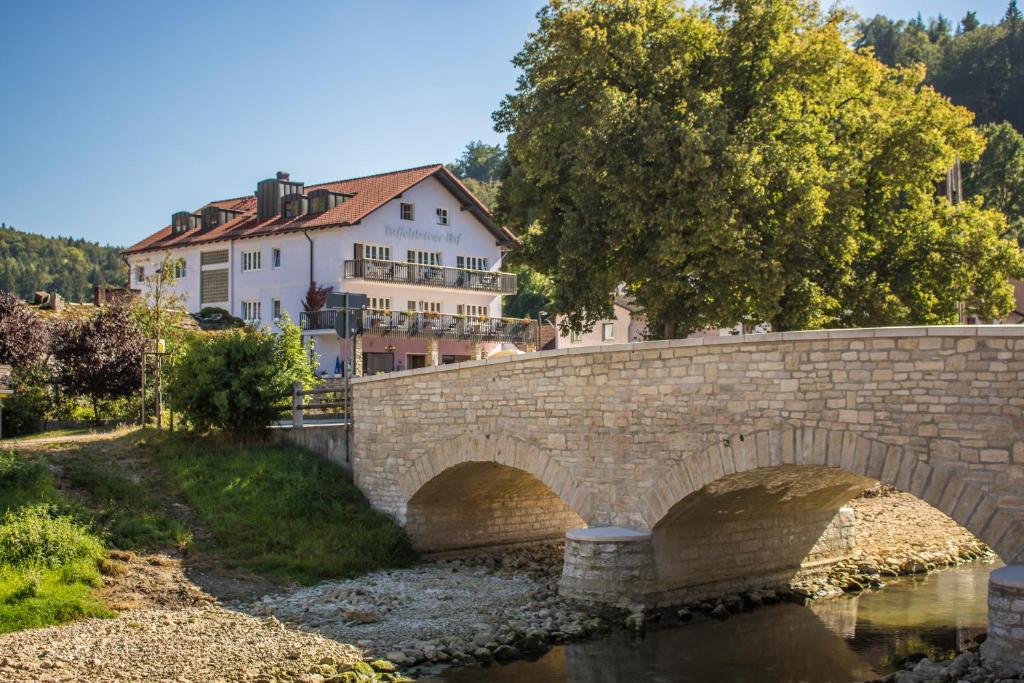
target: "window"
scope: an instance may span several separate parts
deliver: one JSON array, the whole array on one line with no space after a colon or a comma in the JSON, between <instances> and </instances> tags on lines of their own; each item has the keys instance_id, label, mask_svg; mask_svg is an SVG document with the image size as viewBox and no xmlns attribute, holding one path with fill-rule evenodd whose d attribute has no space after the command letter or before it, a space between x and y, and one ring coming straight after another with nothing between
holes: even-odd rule
<instances>
[{"instance_id":1,"label":"window","mask_svg":"<svg viewBox=\"0 0 1024 683\"><path fill-rule=\"evenodd\" d=\"M174 279L181 279L186 277L187 272L186 263L185 259L178 259L174 262L173 271L173 275Z\"/></svg>"},{"instance_id":2,"label":"window","mask_svg":"<svg viewBox=\"0 0 1024 683\"><path fill-rule=\"evenodd\" d=\"M387 297L368 297L368 308L378 310L391 310L391 299Z\"/></svg>"},{"instance_id":3,"label":"window","mask_svg":"<svg viewBox=\"0 0 1024 683\"><path fill-rule=\"evenodd\" d=\"M272 269L281 269L281 248L272 248Z\"/></svg>"},{"instance_id":4,"label":"window","mask_svg":"<svg viewBox=\"0 0 1024 683\"><path fill-rule=\"evenodd\" d=\"M145 279L145 270L144 266L135 266L135 280L137 284L143 284Z\"/></svg>"},{"instance_id":5,"label":"window","mask_svg":"<svg viewBox=\"0 0 1024 683\"><path fill-rule=\"evenodd\" d=\"M461 304L457 306L457 312L468 317L481 317L479 316L489 317L489 310L487 306L479 305L463 305Z\"/></svg>"},{"instance_id":6,"label":"window","mask_svg":"<svg viewBox=\"0 0 1024 683\"><path fill-rule=\"evenodd\" d=\"M446 226L449 225L449 221L448 210L444 208L437 208L436 211L437 220L437 224Z\"/></svg>"},{"instance_id":7,"label":"window","mask_svg":"<svg viewBox=\"0 0 1024 683\"><path fill-rule=\"evenodd\" d=\"M602 341L609 341L614 339L614 323L603 323L602 328Z\"/></svg>"},{"instance_id":8,"label":"window","mask_svg":"<svg viewBox=\"0 0 1024 683\"><path fill-rule=\"evenodd\" d=\"M242 317L245 322L250 323L258 323L261 319L261 302L257 301L242 301Z\"/></svg>"},{"instance_id":9,"label":"window","mask_svg":"<svg viewBox=\"0 0 1024 683\"><path fill-rule=\"evenodd\" d=\"M261 266L261 253L259 250L242 252L242 271L247 272L260 270Z\"/></svg>"},{"instance_id":10,"label":"window","mask_svg":"<svg viewBox=\"0 0 1024 683\"><path fill-rule=\"evenodd\" d=\"M389 246L366 244L368 245L364 245L364 258L389 261L391 259L390 248Z\"/></svg>"},{"instance_id":11,"label":"window","mask_svg":"<svg viewBox=\"0 0 1024 683\"><path fill-rule=\"evenodd\" d=\"M281 300L276 298L272 299L272 317L275 322L280 320L282 316Z\"/></svg>"},{"instance_id":12,"label":"window","mask_svg":"<svg viewBox=\"0 0 1024 683\"><path fill-rule=\"evenodd\" d=\"M441 302L413 301L408 301L407 307L409 311L424 312L430 312L441 313Z\"/></svg>"},{"instance_id":13,"label":"window","mask_svg":"<svg viewBox=\"0 0 1024 683\"><path fill-rule=\"evenodd\" d=\"M400 218L403 220L407 220L411 221L414 220L414 205L410 203L400 203Z\"/></svg>"},{"instance_id":14,"label":"window","mask_svg":"<svg viewBox=\"0 0 1024 683\"><path fill-rule=\"evenodd\" d=\"M227 268L220 268L216 269L200 270L200 304L210 304L227 302L229 298L229 277Z\"/></svg>"},{"instance_id":15,"label":"window","mask_svg":"<svg viewBox=\"0 0 1024 683\"><path fill-rule=\"evenodd\" d=\"M570 334L570 343L576 343L582 341L582 336L579 332L571 331Z\"/></svg>"},{"instance_id":16,"label":"window","mask_svg":"<svg viewBox=\"0 0 1024 683\"><path fill-rule=\"evenodd\" d=\"M442 256L441 252L432 252L416 250L408 250L407 255L408 262L420 265L427 265L438 266L442 264Z\"/></svg>"},{"instance_id":17,"label":"window","mask_svg":"<svg viewBox=\"0 0 1024 683\"><path fill-rule=\"evenodd\" d=\"M464 256L456 256L456 264L459 269L468 269L486 271L489 269L489 259L484 257Z\"/></svg>"}]
</instances>

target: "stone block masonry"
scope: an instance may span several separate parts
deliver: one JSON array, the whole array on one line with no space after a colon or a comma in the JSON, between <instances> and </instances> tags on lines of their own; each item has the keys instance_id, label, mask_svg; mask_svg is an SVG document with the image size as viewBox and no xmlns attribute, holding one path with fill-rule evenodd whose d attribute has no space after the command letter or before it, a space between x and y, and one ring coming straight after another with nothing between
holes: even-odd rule
<instances>
[{"instance_id":1,"label":"stone block masonry","mask_svg":"<svg viewBox=\"0 0 1024 683\"><path fill-rule=\"evenodd\" d=\"M492 463L510 468L538 481L589 527L615 526L651 533L661 592L685 591L696 563L728 575L728 566L684 547L681 539L701 540L697 528L709 520L730 538L744 564L761 567L765 577L800 568L790 561L800 547L810 551L840 507L869 481L882 481L928 502L992 547L1007 564L1024 564L1024 328L1016 326L967 326L821 331L663 341L553 351L353 380L355 422L353 460L355 480L374 505L414 524L421 538L443 538L429 529L432 520L449 530L453 521L438 508L413 519L418 491L449 470L468 463ZM508 508L515 500L507 498L505 515L527 525L533 522ZM466 524L495 517L482 512L460 518ZM770 564L762 561L772 547L785 551ZM485 505L481 498L466 498L464 506Z\"/></svg>"},{"instance_id":2,"label":"stone block masonry","mask_svg":"<svg viewBox=\"0 0 1024 683\"><path fill-rule=\"evenodd\" d=\"M988 638L982 646L982 652L986 659L1002 663L1007 672L1024 673L1024 565L1004 567L994 571L990 574L988 603L989 615Z\"/></svg>"}]
</instances>

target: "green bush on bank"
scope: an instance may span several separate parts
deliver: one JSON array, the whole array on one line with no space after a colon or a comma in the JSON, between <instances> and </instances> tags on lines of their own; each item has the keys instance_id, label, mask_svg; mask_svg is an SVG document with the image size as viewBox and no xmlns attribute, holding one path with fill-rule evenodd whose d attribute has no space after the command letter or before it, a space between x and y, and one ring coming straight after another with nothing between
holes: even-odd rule
<instances>
[{"instance_id":1,"label":"green bush on bank","mask_svg":"<svg viewBox=\"0 0 1024 683\"><path fill-rule=\"evenodd\" d=\"M178 435L156 442L159 461L195 513L215 533L215 540L204 548L221 557L225 563L286 580L309 583L328 578L350 577L379 569L408 565L414 556L407 534L392 518L373 509L340 467L302 448L273 444L238 444L212 438L189 438Z\"/></svg>"},{"instance_id":2,"label":"green bush on bank","mask_svg":"<svg viewBox=\"0 0 1024 683\"><path fill-rule=\"evenodd\" d=\"M42 463L18 457L14 453L0 451L0 633L26 628L63 623L80 617L113 615L95 595L94 589L101 584L97 563L103 557L104 547L100 539L61 508L61 499L53 486L51 473Z\"/></svg>"},{"instance_id":3,"label":"green bush on bank","mask_svg":"<svg viewBox=\"0 0 1024 683\"><path fill-rule=\"evenodd\" d=\"M205 432L213 428L225 429L239 435L249 435L263 431L287 406L293 383L297 381L307 386L315 380L315 360L302 341L300 329L285 318L280 324L282 330L280 334L248 328L212 333L195 333L185 340L167 368L166 398L168 407L183 416L195 431Z\"/></svg>"}]
</instances>

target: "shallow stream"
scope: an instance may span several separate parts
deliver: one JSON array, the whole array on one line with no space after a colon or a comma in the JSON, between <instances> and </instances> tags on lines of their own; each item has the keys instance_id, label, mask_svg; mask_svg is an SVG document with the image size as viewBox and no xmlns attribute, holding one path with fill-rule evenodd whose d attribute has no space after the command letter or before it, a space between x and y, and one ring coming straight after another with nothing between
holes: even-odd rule
<instances>
[{"instance_id":1,"label":"shallow stream","mask_svg":"<svg viewBox=\"0 0 1024 683\"><path fill-rule=\"evenodd\" d=\"M453 669L423 680L452 683L487 681L491 683L620 683L624 681L747 683L842 683L872 679L894 670L906 656L923 652L935 657L959 651L985 629L988 574L1000 565L980 563L894 581L881 590L803 605L781 604L746 612L722 621L702 619L682 625L652 630L640 639L618 634L599 640L556 647L536 661L519 661L507 665Z\"/></svg>"}]
</instances>

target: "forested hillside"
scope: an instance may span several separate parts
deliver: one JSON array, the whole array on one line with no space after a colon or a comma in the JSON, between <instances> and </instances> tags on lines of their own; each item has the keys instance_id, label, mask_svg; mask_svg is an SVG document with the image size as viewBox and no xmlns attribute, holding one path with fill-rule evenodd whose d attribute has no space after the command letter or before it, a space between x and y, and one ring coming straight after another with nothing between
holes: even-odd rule
<instances>
[{"instance_id":1,"label":"forested hillside","mask_svg":"<svg viewBox=\"0 0 1024 683\"><path fill-rule=\"evenodd\" d=\"M20 231L0 223L0 291L9 291L22 298L30 298L33 292L43 290L58 293L70 301L86 301L91 299L93 286L97 284L123 286L127 279L126 269L118 247L104 246L82 239L44 236Z\"/></svg>"},{"instance_id":2,"label":"forested hillside","mask_svg":"<svg viewBox=\"0 0 1024 683\"><path fill-rule=\"evenodd\" d=\"M940 15L925 22L920 15L910 21L896 20L880 15L862 22L859 27L863 35L857 46L873 48L877 58L890 66L924 64L927 68L926 82L958 104L966 107L976 113L976 124L1010 122L1019 133L1024 131L1024 18L1015 0L1011 0L1001 20L994 24L980 24L975 12L969 12L954 26L949 18Z\"/></svg>"}]
</instances>

